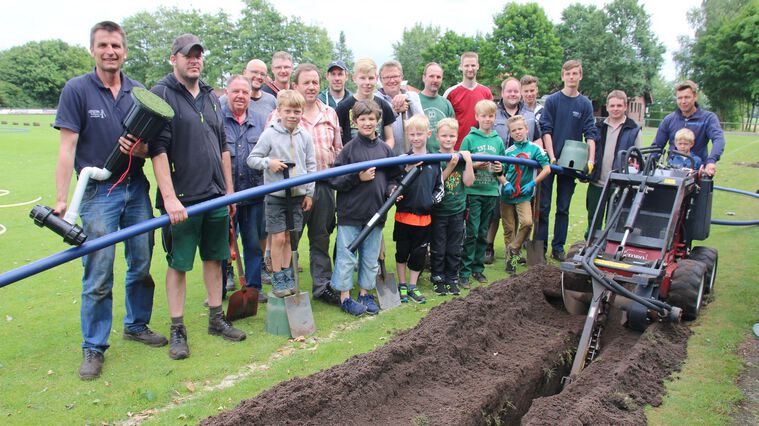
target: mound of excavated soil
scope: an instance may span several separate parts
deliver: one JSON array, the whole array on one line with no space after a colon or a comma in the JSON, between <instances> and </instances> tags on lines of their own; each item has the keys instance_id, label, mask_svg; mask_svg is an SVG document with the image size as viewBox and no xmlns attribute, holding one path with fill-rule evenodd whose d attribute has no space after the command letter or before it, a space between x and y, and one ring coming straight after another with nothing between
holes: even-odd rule
<instances>
[{"instance_id":1,"label":"mound of excavated soil","mask_svg":"<svg viewBox=\"0 0 759 426\"><path fill-rule=\"evenodd\" d=\"M204 425L339 424L447 424L466 425L489 424L517 424L521 421L533 424L584 423L645 423L641 405L658 403L663 390L661 382L684 358L688 332L686 327L658 326L650 328L643 336L610 324L603 335L605 348L597 360L559 395L561 377L568 373L584 317L570 315L556 307L556 295L560 293L560 273L555 267L539 266L517 276L482 289L475 289L465 298L454 299L435 308L412 329L402 333L382 347L310 376L281 383L254 398L244 401L233 410L202 421Z\"/></svg>"},{"instance_id":2,"label":"mound of excavated soil","mask_svg":"<svg viewBox=\"0 0 759 426\"><path fill-rule=\"evenodd\" d=\"M653 324L642 334L625 329L617 322L609 321L602 335L602 353L582 373L559 394L535 400L529 411L522 419L523 425L539 425L543 424L564 425L611 424L620 425L647 425L644 409L645 405L660 406L664 387L663 379L678 370L686 356L686 346L690 331L685 324Z\"/></svg>"}]
</instances>

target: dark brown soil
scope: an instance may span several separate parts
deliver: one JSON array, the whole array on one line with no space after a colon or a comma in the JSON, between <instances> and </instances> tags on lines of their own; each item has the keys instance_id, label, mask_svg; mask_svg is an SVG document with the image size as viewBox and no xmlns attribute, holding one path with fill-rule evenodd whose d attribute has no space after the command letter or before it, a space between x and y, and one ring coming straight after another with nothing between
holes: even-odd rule
<instances>
[{"instance_id":1,"label":"dark brown soil","mask_svg":"<svg viewBox=\"0 0 759 426\"><path fill-rule=\"evenodd\" d=\"M684 357L688 331L684 326L653 326L642 336L610 324L603 336L607 350L561 393L561 379L568 371L584 317L569 315L560 308L560 275L558 269L548 266L539 266L508 280L496 283L485 289L474 289L468 297L451 300L432 310L416 327L399 335L384 346L372 352L354 357L342 364L307 377L283 382L253 398L242 402L233 410L202 421L205 425L338 424L448 424L465 425L526 423L531 424L645 424L642 405L660 403L663 379L679 366Z\"/></svg>"}]
</instances>

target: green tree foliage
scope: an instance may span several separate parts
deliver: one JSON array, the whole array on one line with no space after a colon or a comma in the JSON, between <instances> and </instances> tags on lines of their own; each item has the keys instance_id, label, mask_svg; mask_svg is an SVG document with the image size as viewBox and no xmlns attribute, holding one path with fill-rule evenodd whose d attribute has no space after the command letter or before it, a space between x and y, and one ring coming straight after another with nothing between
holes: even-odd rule
<instances>
[{"instance_id":1,"label":"green tree foliage","mask_svg":"<svg viewBox=\"0 0 759 426\"><path fill-rule=\"evenodd\" d=\"M352 51L347 45L345 33L340 30L338 42L334 45L333 54L331 60L340 60L344 61L348 68L352 71L354 64L354 56Z\"/></svg>"},{"instance_id":2,"label":"green tree foliage","mask_svg":"<svg viewBox=\"0 0 759 426\"><path fill-rule=\"evenodd\" d=\"M422 75L425 63L420 55L425 49L437 43L441 36L440 27L424 26L420 23L416 23L412 28L404 30L401 40L393 44L394 57L402 64L404 71L404 75L409 84L417 88L423 88Z\"/></svg>"},{"instance_id":3,"label":"green tree foliage","mask_svg":"<svg viewBox=\"0 0 759 426\"><path fill-rule=\"evenodd\" d=\"M565 59L580 59L583 63L583 81L581 85L582 92L598 104L604 102L606 94L615 89L622 89L630 96L643 95L651 92L651 81L657 74L663 62L664 47L651 30L650 17L636 0L614 0L603 9L575 4L568 7L562 12L562 22L558 28Z\"/></svg>"},{"instance_id":4,"label":"green tree foliage","mask_svg":"<svg viewBox=\"0 0 759 426\"><path fill-rule=\"evenodd\" d=\"M535 75L539 80L540 93L545 93L549 88L556 87L560 82L560 74L563 52L553 24L549 21L543 9L537 3L520 4L508 2L501 12L495 15L493 32L488 36L488 48L482 52L483 60L495 66L492 72L494 81L489 83L499 87L501 81L508 76L519 78L526 74Z\"/></svg>"},{"instance_id":5,"label":"green tree foliage","mask_svg":"<svg viewBox=\"0 0 759 426\"><path fill-rule=\"evenodd\" d=\"M444 80L441 88L441 92L461 81L462 76L459 70L460 60L460 55L464 52L470 51L479 52L486 43L485 38L479 35L472 37L458 34L452 31L446 31L438 42L424 50L421 55L422 59L422 63L436 62L440 64L444 71ZM480 57L480 72L477 79L482 81L482 73L490 67L490 64L482 62L484 58Z\"/></svg>"},{"instance_id":6,"label":"green tree foliage","mask_svg":"<svg viewBox=\"0 0 759 426\"><path fill-rule=\"evenodd\" d=\"M228 62L232 48L230 42L234 37L233 28L228 15L220 11L214 14L204 13L197 10L181 10L175 7L170 8L160 7L154 12L141 12L125 19L123 25L128 37L128 59L125 63L125 70L130 77L142 82L150 88L173 69L168 61L173 40L181 34L192 33L200 37L204 47L204 63L203 80L214 86L221 86L225 77L229 73Z\"/></svg>"},{"instance_id":7,"label":"green tree foliage","mask_svg":"<svg viewBox=\"0 0 759 426\"><path fill-rule=\"evenodd\" d=\"M296 64L306 62L313 63L321 70L325 68L331 60L333 52L333 45L325 29L316 26L306 25L298 18L288 18L281 14L268 2L264 0L243 0L244 6L240 19L235 26L236 30L231 41L232 47L229 64L234 70L241 69L251 59L258 58L269 63L273 53L277 51L285 51L291 54Z\"/></svg>"},{"instance_id":8,"label":"green tree foliage","mask_svg":"<svg viewBox=\"0 0 759 426\"><path fill-rule=\"evenodd\" d=\"M7 108L27 108L36 106L34 101L19 87L11 83L0 80L0 107Z\"/></svg>"},{"instance_id":9,"label":"green tree foliage","mask_svg":"<svg viewBox=\"0 0 759 426\"><path fill-rule=\"evenodd\" d=\"M60 93L67 80L77 75L87 73L93 65L89 52L81 47L72 46L60 40L48 40L37 42L31 42L0 52L0 105L13 107L18 106L53 107L58 104Z\"/></svg>"},{"instance_id":10,"label":"green tree foliage","mask_svg":"<svg viewBox=\"0 0 759 426\"><path fill-rule=\"evenodd\" d=\"M648 118L653 120L649 125L656 128L660 122L665 116L673 111L676 107L676 101L673 89L675 82L666 80L660 73L651 80L651 94L652 102L649 106L648 110L649 114Z\"/></svg>"},{"instance_id":11,"label":"green tree foliage","mask_svg":"<svg viewBox=\"0 0 759 426\"><path fill-rule=\"evenodd\" d=\"M205 47L203 80L212 85L220 88L230 74L240 73L249 60L259 58L269 63L273 52L286 51L293 55L295 63L310 62L323 69L331 59L333 45L324 28L306 25L299 18L288 18L281 14L269 3L264 0L246 0L239 21L233 22L225 12L206 13L196 10L182 10L175 7L169 8L159 7L155 12L141 12L126 18L123 24L129 38L129 59L124 67L130 76L150 87L172 70L168 61L172 41L179 35L192 32L200 37Z\"/></svg>"},{"instance_id":12,"label":"green tree foliage","mask_svg":"<svg viewBox=\"0 0 759 426\"><path fill-rule=\"evenodd\" d=\"M711 106L722 120L730 121L745 117L745 127L749 124L754 107L759 103L759 52L756 47L759 43L759 1L731 0L713 0L703 2L700 8L692 11L689 16L695 29L695 38L681 38L681 50L677 58L681 72L689 72L682 77L689 77L696 81L710 100Z\"/></svg>"}]
</instances>

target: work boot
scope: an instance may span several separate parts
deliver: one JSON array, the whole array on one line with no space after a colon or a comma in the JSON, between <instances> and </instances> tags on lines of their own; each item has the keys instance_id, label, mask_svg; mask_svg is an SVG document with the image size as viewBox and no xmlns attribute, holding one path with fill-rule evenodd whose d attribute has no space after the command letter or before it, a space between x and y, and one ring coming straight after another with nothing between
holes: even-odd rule
<instances>
[{"instance_id":1,"label":"work boot","mask_svg":"<svg viewBox=\"0 0 759 426\"><path fill-rule=\"evenodd\" d=\"M231 341L241 341L246 339L246 334L242 331L233 327L231 323L226 318L223 311L216 314L209 315L208 332L211 335L220 335L225 339Z\"/></svg>"},{"instance_id":2,"label":"work boot","mask_svg":"<svg viewBox=\"0 0 759 426\"><path fill-rule=\"evenodd\" d=\"M170 343L169 354L170 358L176 360L188 358L190 354L189 347L187 341L187 333L184 324L173 324L170 330L170 334L169 345Z\"/></svg>"},{"instance_id":3,"label":"work boot","mask_svg":"<svg viewBox=\"0 0 759 426\"><path fill-rule=\"evenodd\" d=\"M100 377L104 361L104 354L94 349L84 348L83 351L83 359L79 371L79 375L82 380L93 380Z\"/></svg>"},{"instance_id":4,"label":"work boot","mask_svg":"<svg viewBox=\"0 0 759 426\"><path fill-rule=\"evenodd\" d=\"M368 294L360 295L358 297L358 302L366 307L366 313L371 315L375 315L379 312L379 308L375 302L373 295L366 293Z\"/></svg>"},{"instance_id":5,"label":"work boot","mask_svg":"<svg viewBox=\"0 0 759 426\"><path fill-rule=\"evenodd\" d=\"M464 289L471 289L469 277L460 277L460 287Z\"/></svg>"},{"instance_id":6,"label":"work boot","mask_svg":"<svg viewBox=\"0 0 759 426\"><path fill-rule=\"evenodd\" d=\"M553 250L551 256L552 258L560 262L562 262L566 260L566 255L564 251L557 251Z\"/></svg>"},{"instance_id":7,"label":"work boot","mask_svg":"<svg viewBox=\"0 0 759 426\"><path fill-rule=\"evenodd\" d=\"M483 262L485 264L492 264L494 261L494 249L493 244L487 244L485 252L485 256Z\"/></svg>"},{"instance_id":8,"label":"work boot","mask_svg":"<svg viewBox=\"0 0 759 426\"><path fill-rule=\"evenodd\" d=\"M480 283L484 284L488 282L488 280L486 276L481 272L473 272L472 275L472 277Z\"/></svg>"},{"instance_id":9,"label":"work boot","mask_svg":"<svg viewBox=\"0 0 759 426\"><path fill-rule=\"evenodd\" d=\"M291 294L287 286L286 277L284 271L277 271L272 274L272 292L275 297L283 298Z\"/></svg>"},{"instance_id":10,"label":"work boot","mask_svg":"<svg viewBox=\"0 0 759 426\"><path fill-rule=\"evenodd\" d=\"M139 332L131 332L125 329L123 333L123 338L126 340L130 340L139 342L147 345L153 347L160 347L165 346L168 342L165 336L159 333L154 332L146 327L145 329Z\"/></svg>"},{"instance_id":11,"label":"work boot","mask_svg":"<svg viewBox=\"0 0 759 426\"><path fill-rule=\"evenodd\" d=\"M285 281L287 289L291 295L296 293L296 288L295 279L293 273L293 268L286 268L281 271L285 273Z\"/></svg>"}]
</instances>

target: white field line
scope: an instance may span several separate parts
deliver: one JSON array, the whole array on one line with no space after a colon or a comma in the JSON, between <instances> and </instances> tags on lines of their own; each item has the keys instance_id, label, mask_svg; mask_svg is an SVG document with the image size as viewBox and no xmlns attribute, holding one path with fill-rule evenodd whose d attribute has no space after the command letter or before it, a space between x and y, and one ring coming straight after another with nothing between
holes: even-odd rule
<instances>
[{"instance_id":1,"label":"white field line","mask_svg":"<svg viewBox=\"0 0 759 426\"><path fill-rule=\"evenodd\" d=\"M0 204L0 208L17 207L35 203L43 198L38 196L36 199L30 201L18 203L10 204ZM10 190L0 189L0 197L5 196L10 194ZM0 224L0 235L4 234L8 230L4 225Z\"/></svg>"}]
</instances>

